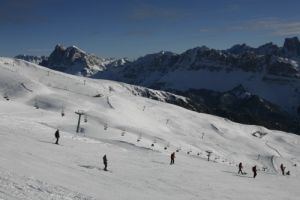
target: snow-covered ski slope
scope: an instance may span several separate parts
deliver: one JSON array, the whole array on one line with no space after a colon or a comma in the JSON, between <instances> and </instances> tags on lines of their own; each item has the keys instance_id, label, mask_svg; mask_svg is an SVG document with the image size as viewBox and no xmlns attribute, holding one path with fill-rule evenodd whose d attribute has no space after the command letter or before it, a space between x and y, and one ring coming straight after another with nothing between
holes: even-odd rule
<instances>
[{"instance_id":1,"label":"snow-covered ski slope","mask_svg":"<svg viewBox=\"0 0 300 200\"><path fill-rule=\"evenodd\" d=\"M262 127L238 124L222 118L190 111L177 106L133 95L131 85L105 80L95 80L63 74L23 61L0 57L0 92L2 96L0 104L0 199L10 200L21 199L138 199L196 199L271 199L298 199L300 195L299 187L300 179L300 137L293 134L270 130ZM76 134L78 116L74 113L79 110L86 113L87 117L82 116L80 128L84 133ZM279 168L282 162L291 172L291 176L281 176ZM61 132L60 146L54 144L54 132L58 127ZM237 166L238 162L243 162L246 175L237 175ZM102 156L106 153L108 160L108 172L103 171ZM257 165L259 170L257 178L253 180L251 170L252 165ZM169 165L171 152L176 151L175 165ZM206 151L212 151L211 161L207 162Z\"/></svg>"}]
</instances>

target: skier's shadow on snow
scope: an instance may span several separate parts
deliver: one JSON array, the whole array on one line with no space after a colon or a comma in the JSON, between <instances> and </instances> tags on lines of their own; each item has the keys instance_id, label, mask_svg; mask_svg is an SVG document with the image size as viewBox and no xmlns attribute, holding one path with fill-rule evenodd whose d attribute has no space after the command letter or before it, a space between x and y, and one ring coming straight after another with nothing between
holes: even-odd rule
<instances>
[{"instance_id":1,"label":"skier's shadow on snow","mask_svg":"<svg viewBox=\"0 0 300 200\"><path fill-rule=\"evenodd\" d=\"M80 167L88 169L95 169L100 171L104 171L112 173L112 171L110 170L105 170L101 168L96 166L86 165L77 165Z\"/></svg>"},{"instance_id":2,"label":"skier's shadow on snow","mask_svg":"<svg viewBox=\"0 0 300 200\"><path fill-rule=\"evenodd\" d=\"M50 141L38 140L39 142L51 144L55 144L55 142Z\"/></svg>"},{"instance_id":3,"label":"skier's shadow on snow","mask_svg":"<svg viewBox=\"0 0 300 200\"><path fill-rule=\"evenodd\" d=\"M95 169L102 170L100 167L88 165L77 165L80 167L88 169Z\"/></svg>"},{"instance_id":4,"label":"skier's shadow on snow","mask_svg":"<svg viewBox=\"0 0 300 200\"><path fill-rule=\"evenodd\" d=\"M244 178L249 178L253 179L254 178L249 176L236 174L235 176L241 177Z\"/></svg>"},{"instance_id":5,"label":"skier's shadow on snow","mask_svg":"<svg viewBox=\"0 0 300 200\"><path fill-rule=\"evenodd\" d=\"M98 168L96 166L86 165L79 165L79 167L88 168L86 169L91 169Z\"/></svg>"},{"instance_id":6,"label":"skier's shadow on snow","mask_svg":"<svg viewBox=\"0 0 300 200\"><path fill-rule=\"evenodd\" d=\"M221 171L223 172L233 174L235 176L241 177L244 178L254 178L246 175L247 174L243 175L237 174L236 172L228 171Z\"/></svg>"}]
</instances>

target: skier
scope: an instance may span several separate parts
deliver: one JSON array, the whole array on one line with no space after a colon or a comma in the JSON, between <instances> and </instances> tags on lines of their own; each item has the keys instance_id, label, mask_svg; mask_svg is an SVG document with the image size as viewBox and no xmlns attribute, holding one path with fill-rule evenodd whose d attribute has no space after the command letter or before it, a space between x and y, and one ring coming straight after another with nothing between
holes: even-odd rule
<instances>
[{"instance_id":1,"label":"skier","mask_svg":"<svg viewBox=\"0 0 300 200\"><path fill-rule=\"evenodd\" d=\"M281 163L280 168L283 176L284 174L285 176L285 169L286 167L282 164Z\"/></svg>"},{"instance_id":2,"label":"skier","mask_svg":"<svg viewBox=\"0 0 300 200\"><path fill-rule=\"evenodd\" d=\"M103 157L103 163L105 167L104 166L104 171L107 171L107 160L106 153Z\"/></svg>"},{"instance_id":3,"label":"skier","mask_svg":"<svg viewBox=\"0 0 300 200\"><path fill-rule=\"evenodd\" d=\"M170 165L171 165L175 163L175 153L174 151L171 155L171 160Z\"/></svg>"},{"instance_id":4,"label":"skier","mask_svg":"<svg viewBox=\"0 0 300 200\"><path fill-rule=\"evenodd\" d=\"M56 142L54 143L58 145L59 137L60 139L59 129L57 129L55 133Z\"/></svg>"},{"instance_id":5,"label":"skier","mask_svg":"<svg viewBox=\"0 0 300 200\"><path fill-rule=\"evenodd\" d=\"M255 178L257 175L257 170L256 165L252 167L253 174L253 178Z\"/></svg>"},{"instance_id":6,"label":"skier","mask_svg":"<svg viewBox=\"0 0 300 200\"><path fill-rule=\"evenodd\" d=\"M239 168L238 175L240 172L243 176L244 173L242 171L243 165L242 167L242 162L240 162L238 166Z\"/></svg>"}]
</instances>

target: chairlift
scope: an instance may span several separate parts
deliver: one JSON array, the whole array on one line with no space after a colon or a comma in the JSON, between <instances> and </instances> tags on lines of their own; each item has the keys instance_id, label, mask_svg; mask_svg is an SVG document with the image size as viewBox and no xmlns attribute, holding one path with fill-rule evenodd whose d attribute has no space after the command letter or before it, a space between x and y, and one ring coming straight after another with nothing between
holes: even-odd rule
<instances>
[{"instance_id":1,"label":"chairlift","mask_svg":"<svg viewBox=\"0 0 300 200\"><path fill-rule=\"evenodd\" d=\"M87 115L85 113L84 117L84 121L86 124L88 120L87 119Z\"/></svg>"}]
</instances>

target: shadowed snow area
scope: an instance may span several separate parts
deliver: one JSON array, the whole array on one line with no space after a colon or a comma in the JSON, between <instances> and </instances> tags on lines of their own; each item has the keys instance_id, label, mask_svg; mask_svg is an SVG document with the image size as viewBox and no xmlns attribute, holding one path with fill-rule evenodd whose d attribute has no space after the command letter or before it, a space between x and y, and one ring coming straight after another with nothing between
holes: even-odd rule
<instances>
[{"instance_id":1,"label":"shadowed snow area","mask_svg":"<svg viewBox=\"0 0 300 200\"><path fill-rule=\"evenodd\" d=\"M271 199L298 199L300 195L299 187L300 179L300 137L294 134L270 130L263 127L238 124L226 119L210 115L193 112L177 106L133 95L134 87L127 84L103 80L95 80L69 75L16 59L0 58L0 143L0 199L16 200L23 199L92 199L179 199ZM76 133L78 117L74 112L80 110L87 115L81 117L80 133ZM60 145L55 145L54 133L57 128L61 131ZM286 166L286 170L292 173L288 176L282 176L279 167L282 162ZM245 175L237 175L237 166L238 162L243 162ZM107 154L109 171L103 171L102 157ZM253 180L251 169L255 164L259 168L258 176ZM170 165L170 154L176 150L175 165ZM207 160L207 151L211 151L210 163Z\"/></svg>"}]
</instances>

